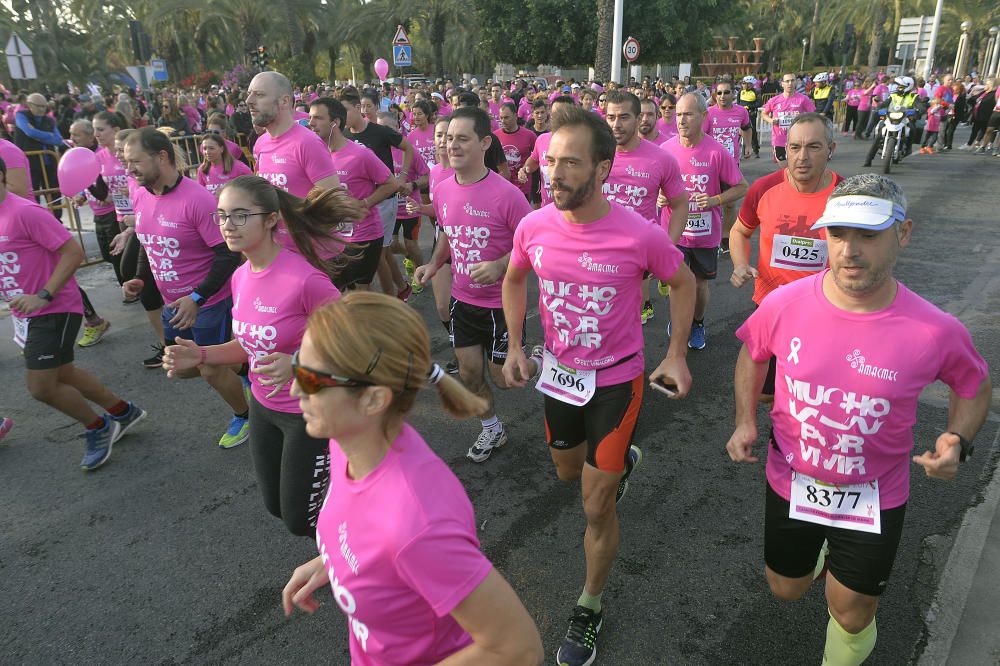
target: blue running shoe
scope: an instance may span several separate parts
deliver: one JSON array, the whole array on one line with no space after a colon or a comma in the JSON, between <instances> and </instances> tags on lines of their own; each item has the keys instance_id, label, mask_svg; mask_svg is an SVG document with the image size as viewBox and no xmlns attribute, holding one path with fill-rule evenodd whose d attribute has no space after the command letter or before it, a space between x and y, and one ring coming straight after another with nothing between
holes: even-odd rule
<instances>
[{"instance_id":1,"label":"blue running shoe","mask_svg":"<svg viewBox=\"0 0 1000 666\"><path fill-rule=\"evenodd\" d=\"M133 403L129 401L129 410L123 416L117 416L111 415L111 418L121 427L118 435L114 441L116 442L130 430L134 426L147 417L147 412Z\"/></svg>"},{"instance_id":2,"label":"blue running shoe","mask_svg":"<svg viewBox=\"0 0 1000 666\"><path fill-rule=\"evenodd\" d=\"M688 342L688 347L697 350L703 350L706 346L705 328L704 324L693 323L692 326Z\"/></svg>"},{"instance_id":3,"label":"blue running shoe","mask_svg":"<svg viewBox=\"0 0 1000 666\"><path fill-rule=\"evenodd\" d=\"M596 638L602 626L603 620L603 612L597 613L590 609L582 606L576 606L570 619L569 628L557 653L556 659L559 666L589 666L594 663L597 655L596 646Z\"/></svg>"},{"instance_id":4,"label":"blue running shoe","mask_svg":"<svg viewBox=\"0 0 1000 666\"><path fill-rule=\"evenodd\" d=\"M640 448L631 444L626 461L626 468L620 480L616 496L616 504L619 503L626 493L629 486L629 477L635 470L643 460L643 454Z\"/></svg>"},{"instance_id":5,"label":"blue running shoe","mask_svg":"<svg viewBox=\"0 0 1000 666\"><path fill-rule=\"evenodd\" d=\"M227 449L234 448L243 444L249 439L249 426L248 419L237 416L234 416L232 419L226 432L220 439L218 444L220 448Z\"/></svg>"},{"instance_id":6,"label":"blue running shoe","mask_svg":"<svg viewBox=\"0 0 1000 666\"><path fill-rule=\"evenodd\" d=\"M113 444L120 437L121 425L108 414L103 414L104 426L98 429L87 429L82 437L86 439L86 451L81 463L81 468L86 471L92 471L104 464L110 456Z\"/></svg>"}]
</instances>

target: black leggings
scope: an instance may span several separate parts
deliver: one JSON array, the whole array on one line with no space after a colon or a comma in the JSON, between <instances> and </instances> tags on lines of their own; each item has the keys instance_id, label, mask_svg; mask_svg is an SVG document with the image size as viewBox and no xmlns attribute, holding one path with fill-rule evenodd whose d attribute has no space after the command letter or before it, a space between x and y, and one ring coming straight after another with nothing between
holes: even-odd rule
<instances>
[{"instance_id":1,"label":"black leggings","mask_svg":"<svg viewBox=\"0 0 1000 666\"><path fill-rule=\"evenodd\" d=\"M984 137L988 123L988 118L981 121L975 121L967 144L965 145L971 146Z\"/></svg>"},{"instance_id":2,"label":"black leggings","mask_svg":"<svg viewBox=\"0 0 1000 666\"><path fill-rule=\"evenodd\" d=\"M120 234L120 228L115 210L105 214L94 216L95 230L97 241L102 258L112 265L119 285L124 283L121 267L122 255L112 255L110 251L111 243L116 235Z\"/></svg>"},{"instance_id":3,"label":"black leggings","mask_svg":"<svg viewBox=\"0 0 1000 666\"><path fill-rule=\"evenodd\" d=\"M953 146L954 133L958 125L959 121L956 116L952 116L948 121L944 131L944 137L943 142L946 148L950 150Z\"/></svg>"},{"instance_id":4,"label":"black leggings","mask_svg":"<svg viewBox=\"0 0 1000 666\"><path fill-rule=\"evenodd\" d=\"M137 277L143 280L144 286L140 293L140 301L147 312L156 310L162 307L164 303L153 278L151 271L148 266L141 274L136 274L139 253L141 249L140 242L134 234L120 257L123 282Z\"/></svg>"},{"instance_id":5,"label":"black leggings","mask_svg":"<svg viewBox=\"0 0 1000 666\"><path fill-rule=\"evenodd\" d=\"M871 113L870 110L858 111L858 117L856 123L854 135L856 139L862 139L863 135L866 133Z\"/></svg>"},{"instance_id":6,"label":"black leggings","mask_svg":"<svg viewBox=\"0 0 1000 666\"><path fill-rule=\"evenodd\" d=\"M850 131L853 123L856 132L857 131L859 116L858 107L848 105L846 108L846 113L844 123L842 128L842 132L846 133Z\"/></svg>"},{"instance_id":7,"label":"black leggings","mask_svg":"<svg viewBox=\"0 0 1000 666\"><path fill-rule=\"evenodd\" d=\"M329 476L329 441L310 437L305 430L305 423L301 414L276 412L262 405L252 396L249 407L249 439L256 475L266 509L274 516L282 519L290 532L298 536L314 537L316 524L325 497Z\"/></svg>"}]
</instances>

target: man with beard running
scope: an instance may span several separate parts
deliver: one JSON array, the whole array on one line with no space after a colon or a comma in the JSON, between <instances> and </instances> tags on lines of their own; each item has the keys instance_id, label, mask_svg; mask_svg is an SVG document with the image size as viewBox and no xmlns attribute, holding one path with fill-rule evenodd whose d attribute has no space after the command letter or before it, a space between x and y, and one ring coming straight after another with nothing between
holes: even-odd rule
<instances>
[{"instance_id":1,"label":"man with beard running","mask_svg":"<svg viewBox=\"0 0 1000 666\"><path fill-rule=\"evenodd\" d=\"M603 184L602 192L607 199L633 210L654 225L662 217L671 240L676 242L683 232L688 208L688 195L684 188L676 160L659 147L643 138L638 132L641 103L635 94L613 90L606 93L606 120L616 141L616 152L610 174ZM643 284L643 304L641 310L641 320L643 325L653 318L654 310L649 294L649 285L647 279ZM657 209L657 200L661 193L666 202L662 214Z\"/></svg>"},{"instance_id":2,"label":"man with beard running","mask_svg":"<svg viewBox=\"0 0 1000 666\"><path fill-rule=\"evenodd\" d=\"M645 140L650 142L658 146L666 142L670 137L657 128L659 116L658 108L654 99L641 99L641 111L639 115L638 131L640 136Z\"/></svg>"},{"instance_id":3,"label":"man with beard running","mask_svg":"<svg viewBox=\"0 0 1000 666\"><path fill-rule=\"evenodd\" d=\"M596 657L596 639L603 622L602 597L620 542L616 505L628 488L628 479L642 459L642 452L632 442L644 390L643 332L636 312L641 302L641 285L647 272L671 286L671 317L679 325L665 357L650 375L651 386L673 398L684 398L691 386L685 342L695 298L694 278L665 230L636 212L607 199L601 191L616 159L616 139L599 115L577 107L565 110L546 154L555 204L528 214L518 227L503 288L504 314L514 340L523 334L529 271L537 274L540 291L539 309L544 336L543 367L536 387L543 393L547 443L560 480L580 483L587 526L583 544L586 557L586 580L555 660L563 666L591 665ZM516 345L511 345L503 372L508 384L522 386L535 372L535 359L527 357Z\"/></svg>"}]
</instances>

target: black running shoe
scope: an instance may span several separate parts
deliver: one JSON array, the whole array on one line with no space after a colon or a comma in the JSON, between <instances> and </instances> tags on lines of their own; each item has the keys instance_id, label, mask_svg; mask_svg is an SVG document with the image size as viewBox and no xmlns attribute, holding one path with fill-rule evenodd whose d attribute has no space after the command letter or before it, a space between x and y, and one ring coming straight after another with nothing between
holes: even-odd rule
<instances>
[{"instance_id":1,"label":"black running shoe","mask_svg":"<svg viewBox=\"0 0 1000 666\"><path fill-rule=\"evenodd\" d=\"M151 369L161 368L163 364L164 346L162 345L152 345L154 352L153 356L143 360L144 367Z\"/></svg>"},{"instance_id":2,"label":"black running shoe","mask_svg":"<svg viewBox=\"0 0 1000 666\"><path fill-rule=\"evenodd\" d=\"M628 490L630 476L643 460L643 454L640 448L635 445L631 445L628 454L625 471L621 477L616 495L616 504L620 502Z\"/></svg>"},{"instance_id":3,"label":"black running shoe","mask_svg":"<svg viewBox=\"0 0 1000 666\"><path fill-rule=\"evenodd\" d=\"M576 606L570 619L569 628L557 653L557 665L562 666L590 666L597 658L596 639L603 622L603 612L596 613L591 609L581 606Z\"/></svg>"},{"instance_id":4,"label":"black running shoe","mask_svg":"<svg viewBox=\"0 0 1000 666\"><path fill-rule=\"evenodd\" d=\"M447 362L445 369L446 373L451 375L455 375L459 373L459 367L457 361L453 359Z\"/></svg>"}]
</instances>

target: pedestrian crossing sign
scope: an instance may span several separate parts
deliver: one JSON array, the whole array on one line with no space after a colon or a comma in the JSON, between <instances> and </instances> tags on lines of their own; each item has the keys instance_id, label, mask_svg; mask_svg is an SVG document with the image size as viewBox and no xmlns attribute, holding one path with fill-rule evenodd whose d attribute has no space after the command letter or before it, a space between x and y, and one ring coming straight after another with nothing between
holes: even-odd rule
<instances>
[{"instance_id":1,"label":"pedestrian crossing sign","mask_svg":"<svg viewBox=\"0 0 1000 666\"><path fill-rule=\"evenodd\" d=\"M397 44L393 46L393 64L397 67L412 66L412 47L408 45L401 45Z\"/></svg>"}]
</instances>

